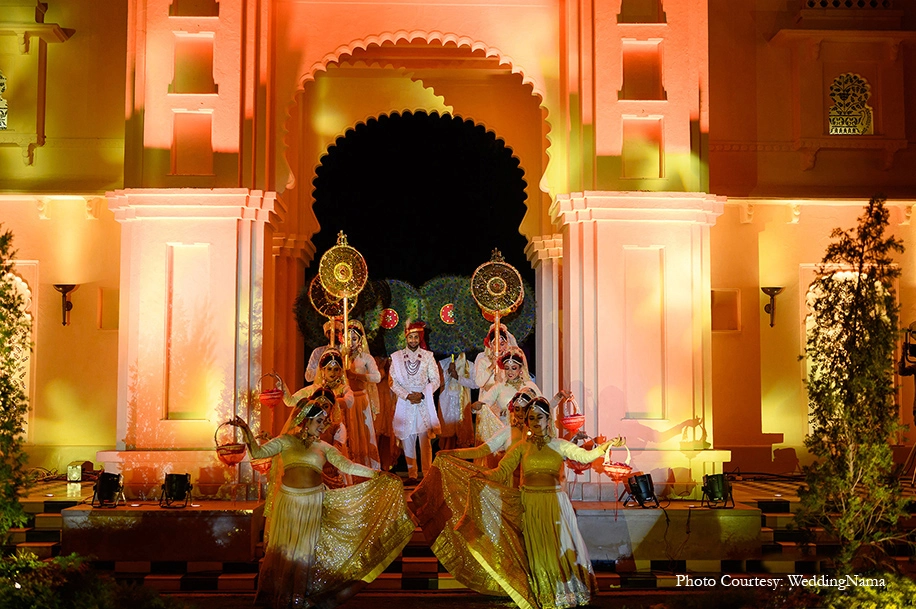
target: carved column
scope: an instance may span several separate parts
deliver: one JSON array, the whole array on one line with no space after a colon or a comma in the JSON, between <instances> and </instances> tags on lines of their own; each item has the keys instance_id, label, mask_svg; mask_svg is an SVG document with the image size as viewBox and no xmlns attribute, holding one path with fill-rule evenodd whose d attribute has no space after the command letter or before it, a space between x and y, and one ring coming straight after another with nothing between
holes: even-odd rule
<instances>
[{"instance_id":1,"label":"carved column","mask_svg":"<svg viewBox=\"0 0 916 609\"><path fill-rule=\"evenodd\" d=\"M269 336L271 341L270 368L281 376L292 392L304 385L305 355L304 341L293 312L293 305L299 293L304 286L305 270L315 255L315 248L309 239L298 235L277 233L273 237L273 248L272 259L275 287L272 291L274 301L272 309L274 317L273 329ZM286 412L274 412L272 419L269 423L263 418L264 423L275 435L279 433L286 418Z\"/></svg>"},{"instance_id":2,"label":"carved column","mask_svg":"<svg viewBox=\"0 0 916 609\"><path fill-rule=\"evenodd\" d=\"M633 469L652 473L657 486L667 480L686 485L676 492L693 491L698 480L728 457L727 451L704 451L701 429L687 424L688 436L682 438L681 425L695 418L704 418L706 431L712 429L710 368L711 344L709 229L723 209L723 198L701 193L587 192L559 196L550 212L563 234L563 381L577 397L586 414L586 431L591 435L626 436L633 455ZM590 482L602 482L606 490L586 489L585 498L611 499L618 491L604 475L599 478L592 471ZM624 455L615 451L614 460L624 461ZM704 439L711 446L711 434Z\"/></svg>"},{"instance_id":3,"label":"carved column","mask_svg":"<svg viewBox=\"0 0 916 609\"><path fill-rule=\"evenodd\" d=\"M99 460L109 465L106 469L124 472L129 484L161 480L162 469L183 462L195 479L208 480L193 468L221 468L214 451L214 432L218 425L236 414L247 416L249 392L261 374L265 229L276 195L244 189L130 189L108 193L109 206L122 226L119 369L117 439L118 451L101 452Z\"/></svg>"},{"instance_id":4,"label":"carved column","mask_svg":"<svg viewBox=\"0 0 916 609\"><path fill-rule=\"evenodd\" d=\"M553 234L534 238L526 249L526 254L535 271L535 298L537 305L537 319L535 353L537 384L545 396L551 397L562 387L560 374L561 350L559 317L562 274L562 234Z\"/></svg>"}]
</instances>

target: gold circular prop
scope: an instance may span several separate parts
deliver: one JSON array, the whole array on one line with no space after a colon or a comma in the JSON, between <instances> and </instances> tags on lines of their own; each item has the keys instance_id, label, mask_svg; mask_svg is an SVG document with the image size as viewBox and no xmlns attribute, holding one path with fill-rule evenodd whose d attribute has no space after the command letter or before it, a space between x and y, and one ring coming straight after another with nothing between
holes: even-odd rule
<instances>
[{"instance_id":1,"label":"gold circular prop","mask_svg":"<svg viewBox=\"0 0 916 609\"><path fill-rule=\"evenodd\" d=\"M318 276L324 289L333 296L340 298L351 298L360 292L365 285L368 275L365 260L357 250L347 244L346 235L341 231L338 236L337 244L324 253L319 264Z\"/></svg>"},{"instance_id":2,"label":"gold circular prop","mask_svg":"<svg viewBox=\"0 0 916 609\"><path fill-rule=\"evenodd\" d=\"M478 305L486 312L502 315L515 311L524 299L524 290L521 276L513 266L505 262L499 250L494 250L491 260L477 268L471 278L471 293Z\"/></svg>"},{"instance_id":3,"label":"gold circular prop","mask_svg":"<svg viewBox=\"0 0 916 609\"><path fill-rule=\"evenodd\" d=\"M344 299L330 294L323 286L319 276L315 276L312 280L309 286L309 297L310 301L317 312L327 318L340 317L344 316ZM355 296L348 299L346 305L348 314L353 308L358 300Z\"/></svg>"}]
</instances>

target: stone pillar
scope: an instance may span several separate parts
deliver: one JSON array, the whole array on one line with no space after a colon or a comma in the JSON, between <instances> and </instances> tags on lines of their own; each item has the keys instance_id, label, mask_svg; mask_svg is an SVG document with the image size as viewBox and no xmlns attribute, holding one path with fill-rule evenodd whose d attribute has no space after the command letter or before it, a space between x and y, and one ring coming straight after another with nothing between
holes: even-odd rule
<instances>
[{"instance_id":1,"label":"stone pillar","mask_svg":"<svg viewBox=\"0 0 916 609\"><path fill-rule=\"evenodd\" d=\"M553 234L533 238L526 248L526 254L535 272L535 298L537 305L537 319L535 351L536 373L537 384L545 396L551 397L561 388L560 365L561 360L560 323L559 319L562 273L562 234Z\"/></svg>"},{"instance_id":2,"label":"stone pillar","mask_svg":"<svg viewBox=\"0 0 916 609\"><path fill-rule=\"evenodd\" d=\"M217 461L213 435L219 425L237 414L248 418L249 398L261 374L265 226L274 207L275 194L243 189L129 189L108 193L109 206L122 226L117 451L100 452L99 459L109 471L122 471L128 484L158 486L164 473L179 466L202 484L234 481L238 472Z\"/></svg>"},{"instance_id":3,"label":"stone pillar","mask_svg":"<svg viewBox=\"0 0 916 609\"><path fill-rule=\"evenodd\" d=\"M314 257L315 248L309 239L298 235L277 233L273 237L273 252L272 259L275 288L272 292L274 300L273 313L274 317L273 330L269 337L271 344L271 352L269 356L271 360L270 369L280 375L291 391L295 391L304 385L305 356L304 338L298 328L293 311L293 306L300 291L304 286L306 269ZM275 409L268 423L266 413L262 413L262 423L271 431L271 435L279 435L288 414L287 408Z\"/></svg>"},{"instance_id":4,"label":"stone pillar","mask_svg":"<svg viewBox=\"0 0 916 609\"><path fill-rule=\"evenodd\" d=\"M563 382L574 393L586 414L585 431L591 435L627 436L634 470L651 473L660 493L667 480L668 490L681 495L699 497L696 483L730 457L727 451L713 451L710 369L711 345L711 296L708 230L723 209L723 198L701 193L587 192L559 196L550 211L563 236ZM610 500L622 490L592 471L582 498ZM611 459L623 462L626 452L615 449ZM702 418L707 434L691 422Z\"/></svg>"}]
</instances>

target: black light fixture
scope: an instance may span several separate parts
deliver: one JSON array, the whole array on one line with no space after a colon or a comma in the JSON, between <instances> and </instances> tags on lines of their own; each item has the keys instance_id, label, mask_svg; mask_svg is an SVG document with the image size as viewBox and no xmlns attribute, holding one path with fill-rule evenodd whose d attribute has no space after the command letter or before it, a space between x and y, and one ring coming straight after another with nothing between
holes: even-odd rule
<instances>
[{"instance_id":1,"label":"black light fixture","mask_svg":"<svg viewBox=\"0 0 916 609\"><path fill-rule=\"evenodd\" d=\"M775 296L783 292L784 288L777 286L771 287L761 287L761 289L769 298L769 303L764 306L764 311L770 315L770 327L773 327L775 323Z\"/></svg>"},{"instance_id":2,"label":"black light fixture","mask_svg":"<svg viewBox=\"0 0 916 609\"><path fill-rule=\"evenodd\" d=\"M94 492L91 504L93 507L104 508L113 508L117 506L119 502L124 499L123 494L123 478L121 474L108 473L103 471L99 475L94 486Z\"/></svg>"},{"instance_id":3,"label":"black light fixture","mask_svg":"<svg viewBox=\"0 0 916 609\"><path fill-rule=\"evenodd\" d=\"M162 491L159 501L159 506L166 508L183 508L187 506L190 498L190 492L193 487L190 482L191 478L190 474L172 474L170 473L165 475L165 479L164 483L161 487Z\"/></svg>"},{"instance_id":4,"label":"black light fixture","mask_svg":"<svg viewBox=\"0 0 916 609\"><path fill-rule=\"evenodd\" d=\"M74 284L54 284L53 286L62 296L62 325L65 326L69 324L69 313L72 309L73 305L70 299L70 292L71 292L78 287Z\"/></svg>"},{"instance_id":5,"label":"black light fixture","mask_svg":"<svg viewBox=\"0 0 916 609\"><path fill-rule=\"evenodd\" d=\"M703 476L703 486L702 484L703 496L701 502L705 507L722 509L735 507L731 486L725 474L712 474ZM730 501L731 506L727 505Z\"/></svg>"},{"instance_id":6,"label":"black light fixture","mask_svg":"<svg viewBox=\"0 0 916 609\"><path fill-rule=\"evenodd\" d=\"M644 473L630 476L627 481L627 488L624 492L626 498L623 502L624 507L628 506L631 501L635 501L641 508L656 508L660 507L659 501L655 493L654 484L650 474Z\"/></svg>"}]
</instances>

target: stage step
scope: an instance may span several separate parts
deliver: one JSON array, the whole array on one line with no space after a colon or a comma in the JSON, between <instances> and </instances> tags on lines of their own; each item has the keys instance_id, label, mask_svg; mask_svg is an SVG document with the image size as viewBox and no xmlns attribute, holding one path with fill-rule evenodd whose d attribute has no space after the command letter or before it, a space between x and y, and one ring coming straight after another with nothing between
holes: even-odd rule
<instances>
[{"instance_id":1,"label":"stage step","mask_svg":"<svg viewBox=\"0 0 916 609\"><path fill-rule=\"evenodd\" d=\"M60 542L31 541L28 541L16 544L16 552L30 552L40 559L45 559L52 558L59 555L60 551Z\"/></svg>"},{"instance_id":2,"label":"stage step","mask_svg":"<svg viewBox=\"0 0 916 609\"><path fill-rule=\"evenodd\" d=\"M738 559L723 559L710 552L708 560L702 552L690 560L606 560L596 554L592 556L600 589L603 593L621 589L659 589L676 585L676 574L729 574L735 578L763 574L819 573L828 568L837 544L819 528L814 531L813 544L808 545L802 532L794 528L797 498L768 497L763 493L755 497L746 494L736 510L709 510L687 502L680 502L694 512L680 526L689 528L696 539L706 518L724 519L733 523L743 510L744 516L759 525L758 553ZM106 561L93 564L120 580L142 583L168 593L211 591L215 593L252 593L256 590L259 561L264 549L259 542L254 551L255 560L250 562L182 562ZM435 591L470 592L445 571L433 554L421 531L417 529L399 558L366 589L381 593ZM84 497L38 496L36 492L22 504L29 518L28 526L11 529L5 551L28 550L45 559L60 553L61 511L81 504L85 510L91 497L91 486L82 490ZM666 533L669 543L681 531L666 522L668 516L674 517L678 506L673 505L663 510L643 510L638 507L619 509L618 528L626 525L625 509L636 512L627 516L655 517L658 524L653 526ZM597 510L615 517L614 509L590 504L580 513L580 526ZM916 570L908 549L901 547L897 560L905 569ZM916 516L910 519L916 525Z\"/></svg>"}]
</instances>

